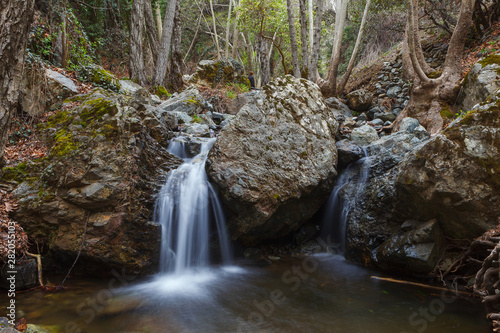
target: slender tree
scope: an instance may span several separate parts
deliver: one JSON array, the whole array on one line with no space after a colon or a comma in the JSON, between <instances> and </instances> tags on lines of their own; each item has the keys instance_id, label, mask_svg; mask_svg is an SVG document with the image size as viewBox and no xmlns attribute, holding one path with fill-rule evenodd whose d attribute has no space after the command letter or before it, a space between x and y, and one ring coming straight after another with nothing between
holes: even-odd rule
<instances>
[{"instance_id":1,"label":"slender tree","mask_svg":"<svg viewBox=\"0 0 500 333\"><path fill-rule=\"evenodd\" d=\"M176 14L174 20L173 34L172 41L172 46L171 63L170 70L167 76L168 82L167 87L172 91L181 91L183 87L182 74L182 61L181 46L182 32L181 15L180 2L177 2L176 10Z\"/></svg>"},{"instance_id":2,"label":"slender tree","mask_svg":"<svg viewBox=\"0 0 500 333\"><path fill-rule=\"evenodd\" d=\"M308 29L308 25L306 11L306 0L299 0L300 21L301 33L301 38L302 60L302 70L304 73L308 73L309 62L308 33L307 34Z\"/></svg>"},{"instance_id":3,"label":"slender tree","mask_svg":"<svg viewBox=\"0 0 500 333\"><path fill-rule=\"evenodd\" d=\"M348 66L339 85L338 90L338 94L342 94L349 78L352 71L354 67L355 62L361 43L363 37L369 9L370 8L371 0L367 0L363 14L362 20L352 55L351 56Z\"/></svg>"},{"instance_id":4,"label":"slender tree","mask_svg":"<svg viewBox=\"0 0 500 333\"><path fill-rule=\"evenodd\" d=\"M144 0L134 0L132 4L130 39L130 64L131 78L135 80L142 85L146 84L146 79L144 69L143 42L142 44L143 37L144 7Z\"/></svg>"},{"instance_id":5,"label":"slender tree","mask_svg":"<svg viewBox=\"0 0 500 333\"><path fill-rule=\"evenodd\" d=\"M330 64L328 74L325 80L320 80L319 84L322 92L325 97L330 97L336 95L336 90L338 69L340 61L341 55L341 46L342 38L344 31L347 13L347 8L348 0L337 0L335 8L336 8L335 24L334 43L332 51L332 55Z\"/></svg>"},{"instance_id":6,"label":"slender tree","mask_svg":"<svg viewBox=\"0 0 500 333\"><path fill-rule=\"evenodd\" d=\"M216 19L213 7L213 1L211 0L209 0L213 23L214 35L217 52L217 57L219 61L221 58L220 48L218 39L217 30Z\"/></svg>"},{"instance_id":7,"label":"slender tree","mask_svg":"<svg viewBox=\"0 0 500 333\"><path fill-rule=\"evenodd\" d=\"M311 55L309 70L309 80L316 82L318 75L318 63L320 44L321 34L322 18L323 12L324 0L317 0L317 4L315 24L314 28L313 45Z\"/></svg>"},{"instance_id":8,"label":"slender tree","mask_svg":"<svg viewBox=\"0 0 500 333\"><path fill-rule=\"evenodd\" d=\"M176 14L177 2L180 0L169 0L166 9L163 25L162 37L161 40L158 58L155 70L154 84L158 86L163 85L165 80L167 70L167 66L169 62L169 57L170 53L172 36L173 32L174 19Z\"/></svg>"},{"instance_id":9,"label":"slender tree","mask_svg":"<svg viewBox=\"0 0 500 333\"><path fill-rule=\"evenodd\" d=\"M152 55L154 64L156 65L158 57L159 51L159 40L158 32L162 31L156 27L155 26L155 19L153 16L153 10L151 4L149 0L144 0L144 12L146 27L146 31L148 38L148 40ZM161 25L161 16L160 20L156 19L156 23L158 24L158 21ZM156 7L155 11L159 8Z\"/></svg>"},{"instance_id":10,"label":"slender tree","mask_svg":"<svg viewBox=\"0 0 500 333\"><path fill-rule=\"evenodd\" d=\"M298 46L296 38L295 24L295 20L293 14L294 10L292 0L287 0L287 10L288 16L289 32L291 44L292 60L293 72L295 77L300 78L300 68L298 56Z\"/></svg>"},{"instance_id":11,"label":"slender tree","mask_svg":"<svg viewBox=\"0 0 500 333\"><path fill-rule=\"evenodd\" d=\"M34 12L34 0L25 0L23 1L0 1L0 165L3 164L4 149L12 115L16 109L18 104L19 87L22 75L28 35Z\"/></svg>"}]
</instances>

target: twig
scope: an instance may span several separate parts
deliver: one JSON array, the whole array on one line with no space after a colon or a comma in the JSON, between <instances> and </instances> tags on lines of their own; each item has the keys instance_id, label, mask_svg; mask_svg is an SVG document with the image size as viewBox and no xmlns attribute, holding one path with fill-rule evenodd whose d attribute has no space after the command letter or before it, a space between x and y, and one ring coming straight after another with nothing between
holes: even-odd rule
<instances>
[{"instance_id":1,"label":"twig","mask_svg":"<svg viewBox=\"0 0 500 333\"><path fill-rule=\"evenodd\" d=\"M28 255L36 258L37 264L38 281L41 287L44 287L42 276L42 267L41 256L38 254L33 254L26 251L25 253Z\"/></svg>"},{"instance_id":2,"label":"twig","mask_svg":"<svg viewBox=\"0 0 500 333\"><path fill-rule=\"evenodd\" d=\"M84 245L87 229L88 222L89 220L90 214L88 211L87 214L82 240L79 251L76 258L72 265L67 274L61 283L57 288L58 291L62 289L64 284L66 280L70 274L75 265L78 260Z\"/></svg>"},{"instance_id":3,"label":"twig","mask_svg":"<svg viewBox=\"0 0 500 333\"><path fill-rule=\"evenodd\" d=\"M469 292L462 291L445 288L434 286L418 283L409 281L399 280L391 278L386 278L374 276L371 276L371 279L379 280L384 281L396 283L421 287L431 289L448 291L467 296L472 297L474 296L474 294Z\"/></svg>"}]
</instances>

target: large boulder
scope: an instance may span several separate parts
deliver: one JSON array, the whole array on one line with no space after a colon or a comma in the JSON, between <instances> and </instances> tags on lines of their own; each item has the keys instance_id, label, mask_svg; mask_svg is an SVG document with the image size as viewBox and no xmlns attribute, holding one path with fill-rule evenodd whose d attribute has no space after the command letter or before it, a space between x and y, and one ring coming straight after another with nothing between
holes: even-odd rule
<instances>
[{"instance_id":1,"label":"large boulder","mask_svg":"<svg viewBox=\"0 0 500 333\"><path fill-rule=\"evenodd\" d=\"M470 239L478 236L497 225L500 212L500 90L497 90L490 98L479 107L453 123L441 133L413 152L402 162L396 182L400 204L405 215L422 220L437 218L446 236L455 239Z\"/></svg>"},{"instance_id":2,"label":"large boulder","mask_svg":"<svg viewBox=\"0 0 500 333\"><path fill-rule=\"evenodd\" d=\"M204 110L209 108L206 101L200 93L198 89L194 87L190 87L179 94L171 97L159 105L159 113L162 114L163 112L172 111L183 112L190 116L201 113Z\"/></svg>"},{"instance_id":3,"label":"large boulder","mask_svg":"<svg viewBox=\"0 0 500 333\"><path fill-rule=\"evenodd\" d=\"M353 130L351 134L351 140L356 144L362 146L366 146L370 144L370 143L379 139L378 133L377 132L374 127L373 127L369 125L363 125L363 126L355 128Z\"/></svg>"},{"instance_id":4,"label":"large boulder","mask_svg":"<svg viewBox=\"0 0 500 333\"><path fill-rule=\"evenodd\" d=\"M458 100L458 104L462 112L471 110L475 105L484 101L489 96L495 92L500 86L500 79L498 81L500 65L500 54L494 54L482 59L473 65L471 69L464 80L464 83Z\"/></svg>"},{"instance_id":5,"label":"large boulder","mask_svg":"<svg viewBox=\"0 0 500 333\"><path fill-rule=\"evenodd\" d=\"M332 188L336 170L337 154L334 137L339 125L325 104L319 88L309 81L287 75L270 82L262 92L253 95L232 121L220 133L207 161L208 175L217 186L230 215L228 221L233 239L239 239L245 245L254 245L260 242L286 235L311 218L328 196Z\"/></svg>"},{"instance_id":6,"label":"large boulder","mask_svg":"<svg viewBox=\"0 0 500 333\"><path fill-rule=\"evenodd\" d=\"M235 83L240 84L244 84L250 86L249 82L246 76L244 76L244 68L240 63L232 59L226 59L216 60L203 60L198 63L195 73L188 78L188 83L193 83L206 86L213 87L219 84Z\"/></svg>"},{"instance_id":7,"label":"large boulder","mask_svg":"<svg viewBox=\"0 0 500 333\"><path fill-rule=\"evenodd\" d=\"M79 268L84 269L87 275L112 275L112 269L125 270L129 274L145 274L155 271L160 247L159 226L151 221L155 196L167 172L181 163L179 159L167 152L165 146L170 135L149 104L144 104L139 100L98 88L86 95L77 95L67 101L67 107L54 114L40 127L41 137L50 150L45 158L4 169L3 179L19 183L14 193L20 201L15 217L43 253L45 259L49 259L59 267L69 267L79 252L83 240Z\"/></svg>"},{"instance_id":8,"label":"large boulder","mask_svg":"<svg viewBox=\"0 0 500 333\"><path fill-rule=\"evenodd\" d=\"M37 116L54 104L78 93L78 88L70 78L63 74L49 69L42 70L37 67L28 68L24 71L20 89L21 105L23 111L33 116Z\"/></svg>"},{"instance_id":9,"label":"large boulder","mask_svg":"<svg viewBox=\"0 0 500 333\"><path fill-rule=\"evenodd\" d=\"M353 110L361 112L367 111L371 108L372 104L372 95L367 91L363 89L359 89L348 94L347 97L347 103L349 107Z\"/></svg>"}]
</instances>

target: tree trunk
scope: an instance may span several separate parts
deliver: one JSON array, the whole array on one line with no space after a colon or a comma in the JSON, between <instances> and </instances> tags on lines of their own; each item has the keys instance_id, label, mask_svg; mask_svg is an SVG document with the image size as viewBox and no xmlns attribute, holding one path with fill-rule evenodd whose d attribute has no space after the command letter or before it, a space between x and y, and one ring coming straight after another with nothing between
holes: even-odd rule
<instances>
[{"instance_id":1,"label":"tree trunk","mask_svg":"<svg viewBox=\"0 0 500 333\"><path fill-rule=\"evenodd\" d=\"M337 0L336 9L335 28L334 45L332 51L332 56L327 77L326 80L322 80L319 84L322 92L325 97L330 97L336 95L336 90L338 69L340 61L341 53L341 46L342 38L344 31L347 13L347 0Z\"/></svg>"},{"instance_id":2,"label":"tree trunk","mask_svg":"<svg viewBox=\"0 0 500 333\"><path fill-rule=\"evenodd\" d=\"M417 56L418 41L414 40L416 34L408 33L408 45L410 58L414 73L413 84L413 88L410 93L410 100L407 107L400 113L395 122L394 129L397 130L401 121L405 117L411 117L415 118L433 135L437 134L442 128L444 124L444 120L441 116L441 111L446 108L452 108L457 97L462 68L461 63L463 53L467 34L471 28L473 10L476 0L462 0L458 22L453 32L443 68L443 73L439 78L431 79L425 73ZM409 15L408 19L409 31L414 30L417 15L415 9L411 0L409 0Z\"/></svg>"},{"instance_id":3,"label":"tree trunk","mask_svg":"<svg viewBox=\"0 0 500 333\"><path fill-rule=\"evenodd\" d=\"M0 166L3 165L4 148L6 144L11 118L18 105L19 86L21 80L28 37L30 26L33 20L34 6L34 0L26 0L24 1L0 1Z\"/></svg>"},{"instance_id":4,"label":"tree trunk","mask_svg":"<svg viewBox=\"0 0 500 333\"><path fill-rule=\"evenodd\" d=\"M221 58L220 47L219 45L217 32L216 21L215 15L213 7L213 1L211 0L209 0L212 17L213 23L214 35L217 52L217 59L220 60Z\"/></svg>"},{"instance_id":5,"label":"tree trunk","mask_svg":"<svg viewBox=\"0 0 500 333\"><path fill-rule=\"evenodd\" d=\"M308 0L308 9L309 29L309 50L311 54L312 52L313 45L314 27L313 6L313 0Z\"/></svg>"},{"instance_id":6,"label":"tree trunk","mask_svg":"<svg viewBox=\"0 0 500 333\"><path fill-rule=\"evenodd\" d=\"M175 14L176 5L179 0L169 0L166 10L163 25L163 29L158 58L155 70L154 85L159 86L163 85L164 83L167 70L167 66L169 62L169 57L171 45L171 41L172 37Z\"/></svg>"},{"instance_id":7,"label":"tree trunk","mask_svg":"<svg viewBox=\"0 0 500 333\"><path fill-rule=\"evenodd\" d=\"M235 22L235 24L233 34L233 39L232 58L235 59L237 58L238 41L240 32L239 33L238 26L238 22L240 15L240 11L237 11ZM238 1L238 6L240 5L240 1Z\"/></svg>"},{"instance_id":8,"label":"tree trunk","mask_svg":"<svg viewBox=\"0 0 500 333\"><path fill-rule=\"evenodd\" d=\"M136 80L140 85L144 85L146 82L146 77L144 71L144 63L142 39L143 33L144 11L144 5L143 1L149 1L147 0L134 0L132 6L131 20L130 41L130 63L131 79Z\"/></svg>"},{"instance_id":9,"label":"tree trunk","mask_svg":"<svg viewBox=\"0 0 500 333\"><path fill-rule=\"evenodd\" d=\"M55 38L53 47L54 51L54 59L55 63L62 67L67 67L68 57L67 35L66 28L66 0L58 0L52 2L51 5L50 25L55 28L55 32L56 38Z\"/></svg>"},{"instance_id":10,"label":"tree trunk","mask_svg":"<svg viewBox=\"0 0 500 333\"><path fill-rule=\"evenodd\" d=\"M230 23L232 11L233 0L229 0L229 5L227 21L226 30L226 42L225 57L228 58L229 56L229 52L230 36L229 38L230 32Z\"/></svg>"},{"instance_id":11,"label":"tree trunk","mask_svg":"<svg viewBox=\"0 0 500 333\"><path fill-rule=\"evenodd\" d=\"M296 78L300 78L300 69L298 57L298 46L296 38L295 23L293 12L293 7L292 0L287 0L287 11L288 15L289 33L291 42L292 62L293 70L293 74Z\"/></svg>"},{"instance_id":12,"label":"tree trunk","mask_svg":"<svg viewBox=\"0 0 500 333\"><path fill-rule=\"evenodd\" d=\"M300 15L301 36L302 62L302 71L308 76L309 59L309 55L307 27L308 25L307 21L306 8L306 0L299 0L300 9L299 7Z\"/></svg>"},{"instance_id":13,"label":"tree trunk","mask_svg":"<svg viewBox=\"0 0 500 333\"><path fill-rule=\"evenodd\" d=\"M338 88L338 95L342 94L349 78L352 71L354 67L354 65L364 33L364 29L366 24L366 20L368 15L368 11L372 0L367 0L364 11L360 27L354 49L346 71Z\"/></svg>"},{"instance_id":14,"label":"tree trunk","mask_svg":"<svg viewBox=\"0 0 500 333\"><path fill-rule=\"evenodd\" d=\"M309 80L313 82L317 82L318 72L318 61L320 45L321 35L322 18L323 12L324 0L317 0L317 6L315 26L313 40L313 45L310 62L309 71Z\"/></svg>"},{"instance_id":15,"label":"tree trunk","mask_svg":"<svg viewBox=\"0 0 500 333\"><path fill-rule=\"evenodd\" d=\"M162 29L163 31L161 16L160 2L159 1L156 3L155 10L155 16L157 32L158 39L157 40L159 44L161 42L162 34ZM150 4L149 0L145 2L147 2L149 3L149 7L151 7L151 2Z\"/></svg>"},{"instance_id":16,"label":"tree trunk","mask_svg":"<svg viewBox=\"0 0 500 333\"><path fill-rule=\"evenodd\" d=\"M182 28L181 20L180 15L180 3L178 0L176 8L176 14L174 20L174 24L172 42L172 46L171 63L170 70L167 77L168 79L168 84L167 86L170 91L180 92L183 88L182 73L182 57L181 50Z\"/></svg>"},{"instance_id":17,"label":"tree trunk","mask_svg":"<svg viewBox=\"0 0 500 333\"><path fill-rule=\"evenodd\" d=\"M155 26L155 20L153 16L153 10L151 4L149 0L144 0L144 13L146 26L146 30L154 64L156 66L159 50L159 39L158 32L162 30L158 30ZM160 20L156 22L161 24L161 16ZM157 6L157 11L159 8Z\"/></svg>"},{"instance_id":18,"label":"tree trunk","mask_svg":"<svg viewBox=\"0 0 500 333\"><path fill-rule=\"evenodd\" d=\"M260 62L261 76L261 86L266 85L270 80L270 60L269 53L270 49L269 44L265 38L259 36L257 39L256 48L258 56Z\"/></svg>"}]
</instances>

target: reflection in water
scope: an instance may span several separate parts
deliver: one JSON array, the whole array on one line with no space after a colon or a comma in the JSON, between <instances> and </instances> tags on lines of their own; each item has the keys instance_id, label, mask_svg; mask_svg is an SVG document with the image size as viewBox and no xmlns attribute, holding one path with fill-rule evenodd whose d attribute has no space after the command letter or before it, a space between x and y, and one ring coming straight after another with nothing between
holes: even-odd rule
<instances>
[{"instance_id":1,"label":"reflection in water","mask_svg":"<svg viewBox=\"0 0 500 333\"><path fill-rule=\"evenodd\" d=\"M67 323L75 322L82 331L91 333L138 332L336 332L368 332L372 333L405 332L417 332L426 324L426 333L452 333L489 332L488 325L481 305L458 299L449 304L445 304L443 314L432 314L440 309L438 305L439 293L410 286L403 286L370 279L373 272L347 262L341 256L320 255L301 259L283 259L268 267L234 266L202 270L196 275L180 276L156 276L147 281L112 290L113 298L109 300L105 299L109 281L72 280L69 290L58 293L35 293L17 294L17 307L24 312L28 322L44 324L60 325L64 328ZM427 309L431 320L425 320L425 316L420 313Z\"/></svg>"}]
</instances>

